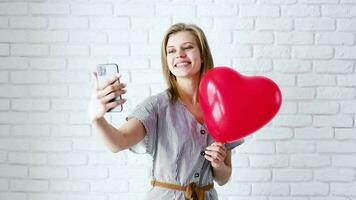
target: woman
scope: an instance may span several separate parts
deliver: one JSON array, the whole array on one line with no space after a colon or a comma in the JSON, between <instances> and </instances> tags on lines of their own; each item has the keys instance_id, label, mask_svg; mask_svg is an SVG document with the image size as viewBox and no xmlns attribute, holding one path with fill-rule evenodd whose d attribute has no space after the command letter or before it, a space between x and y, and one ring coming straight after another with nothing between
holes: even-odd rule
<instances>
[{"instance_id":1,"label":"woman","mask_svg":"<svg viewBox=\"0 0 356 200\"><path fill-rule=\"evenodd\" d=\"M213 186L213 181L223 186L230 178L232 169L231 164L231 149L242 143L242 141L226 144L214 142L207 132L199 105L198 92L199 83L203 75L213 67L213 59L205 36L202 30L195 25L190 25L179 23L170 27L163 39L161 53L163 72L168 84L168 89L160 94L150 97L136 107L132 113L127 118L127 122L119 128L115 128L106 121L103 117L106 111L124 103L125 99L114 102L108 102L113 98L125 93L125 85L112 86L111 84L121 77L115 77L102 88L96 87L89 108L89 116L98 133L102 136L107 145L112 151L116 152L130 148L131 151L136 152L136 147L143 146L146 152L153 157L152 182L153 187L147 195L147 199L163 200L172 199L179 199L214 200L218 199L217 194Z\"/></svg>"}]
</instances>

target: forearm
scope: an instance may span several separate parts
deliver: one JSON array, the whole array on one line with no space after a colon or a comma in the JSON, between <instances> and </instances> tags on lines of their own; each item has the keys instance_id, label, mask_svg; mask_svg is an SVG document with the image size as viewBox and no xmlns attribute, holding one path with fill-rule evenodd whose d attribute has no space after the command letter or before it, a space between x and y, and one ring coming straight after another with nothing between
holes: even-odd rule
<instances>
[{"instance_id":1,"label":"forearm","mask_svg":"<svg viewBox=\"0 0 356 200\"><path fill-rule=\"evenodd\" d=\"M214 179L220 186L226 184L230 178L232 173L232 168L224 163L218 168L213 168L213 175Z\"/></svg>"},{"instance_id":2,"label":"forearm","mask_svg":"<svg viewBox=\"0 0 356 200\"><path fill-rule=\"evenodd\" d=\"M106 145L111 151L115 153L125 149L128 148L125 144L125 138L123 134L121 134L119 130L114 127L103 118L100 118L92 122L93 126L94 127L96 131L104 141Z\"/></svg>"}]
</instances>

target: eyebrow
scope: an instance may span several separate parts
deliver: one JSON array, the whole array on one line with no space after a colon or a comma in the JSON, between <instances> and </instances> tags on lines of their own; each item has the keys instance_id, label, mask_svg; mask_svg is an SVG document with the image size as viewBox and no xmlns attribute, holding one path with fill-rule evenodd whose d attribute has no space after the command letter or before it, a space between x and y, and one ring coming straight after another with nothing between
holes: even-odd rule
<instances>
[{"instance_id":1,"label":"eyebrow","mask_svg":"<svg viewBox=\"0 0 356 200\"><path fill-rule=\"evenodd\" d=\"M193 46L193 43L191 42L186 42L182 43L182 45L187 44L192 44ZM170 48L175 46L167 46L167 48Z\"/></svg>"}]
</instances>

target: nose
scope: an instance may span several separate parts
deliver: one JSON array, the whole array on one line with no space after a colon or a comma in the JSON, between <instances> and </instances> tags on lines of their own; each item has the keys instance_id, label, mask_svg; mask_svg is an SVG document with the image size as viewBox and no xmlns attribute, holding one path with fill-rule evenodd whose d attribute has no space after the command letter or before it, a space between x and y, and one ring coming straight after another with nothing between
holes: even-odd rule
<instances>
[{"instance_id":1,"label":"nose","mask_svg":"<svg viewBox=\"0 0 356 200\"><path fill-rule=\"evenodd\" d=\"M177 49L176 56L178 58L187 56L186 55L184 51L185 50L180 49L178 51Z\"/></svg>"}]
</instances>

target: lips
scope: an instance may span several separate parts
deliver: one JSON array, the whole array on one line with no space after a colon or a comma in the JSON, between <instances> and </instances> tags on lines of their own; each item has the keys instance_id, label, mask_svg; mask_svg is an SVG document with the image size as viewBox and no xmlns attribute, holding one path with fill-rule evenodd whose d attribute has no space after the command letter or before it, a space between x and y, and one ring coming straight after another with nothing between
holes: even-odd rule
<instances>
[{"instance_id":1,"label":"lips","mask_svg":"<svg viewBox=\"0 0 356 200\"><path fill-rule=\"evenodd\" d=\"M178 62L173 66L178 67L184 67L192 63L188 61L181 61L179 62Z\"/></svg>"}]
</instances>

